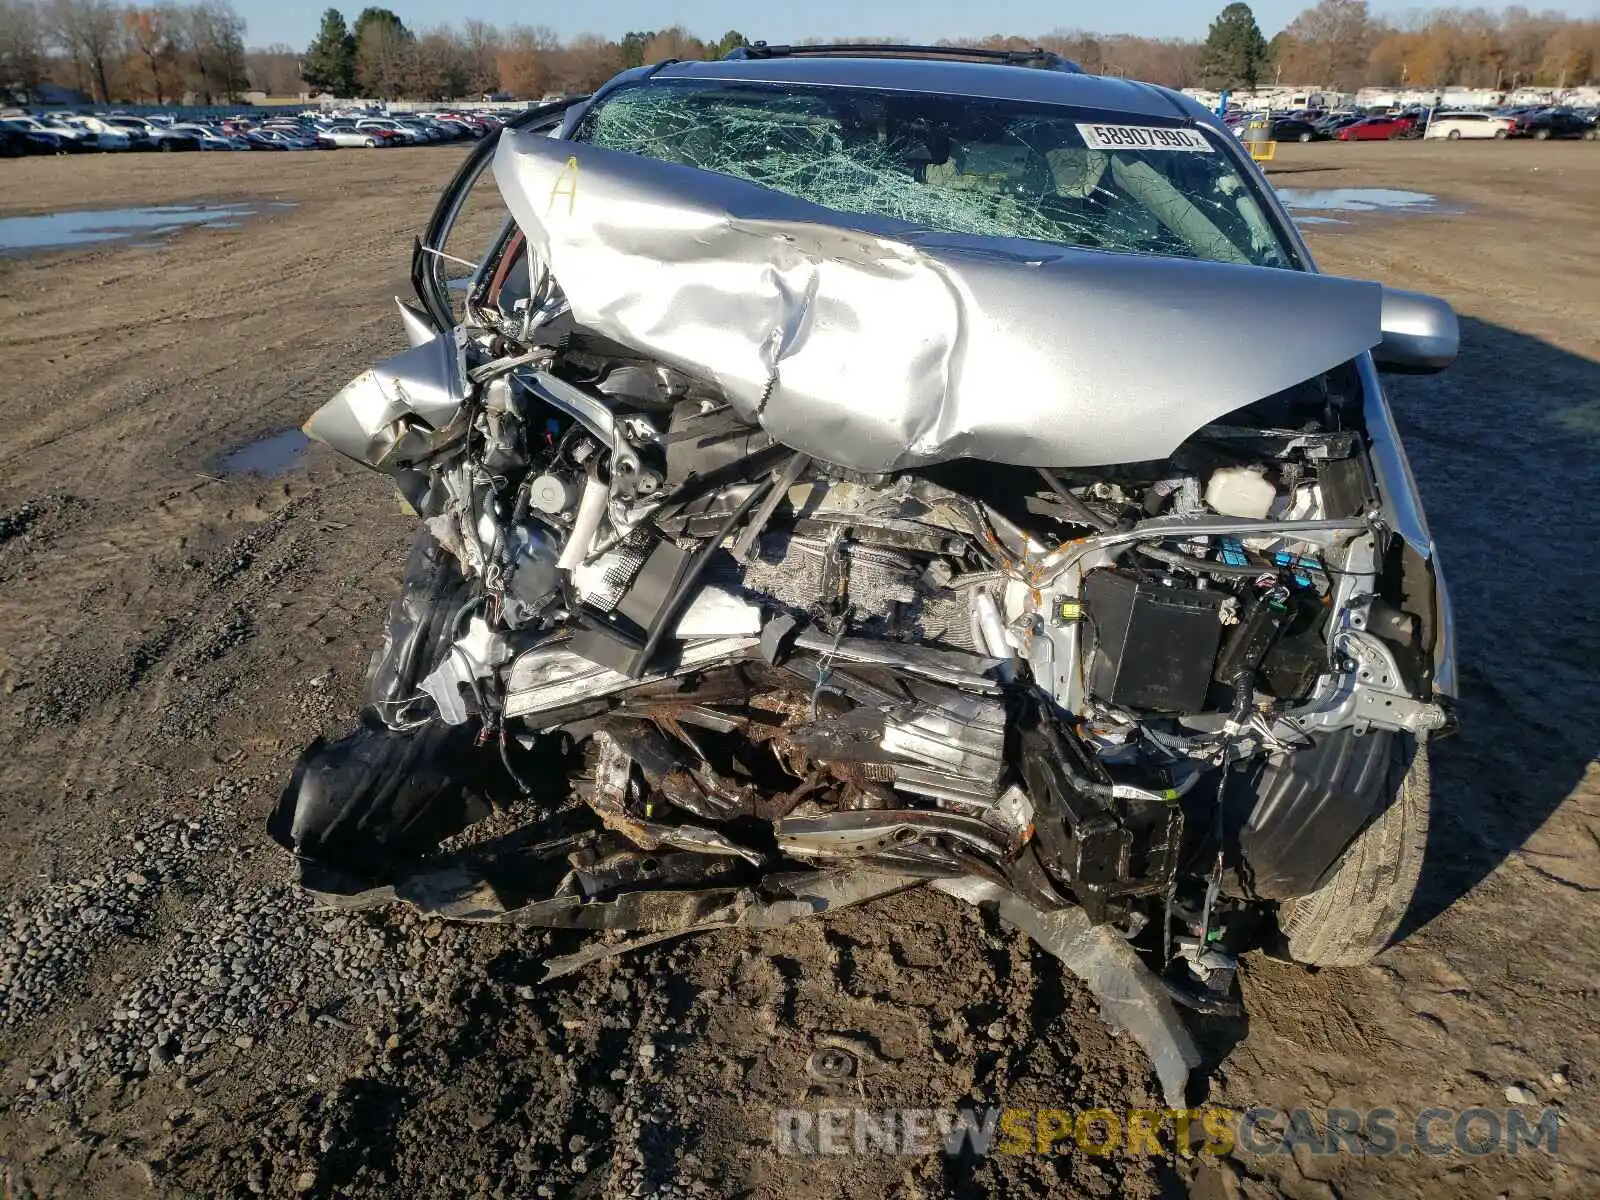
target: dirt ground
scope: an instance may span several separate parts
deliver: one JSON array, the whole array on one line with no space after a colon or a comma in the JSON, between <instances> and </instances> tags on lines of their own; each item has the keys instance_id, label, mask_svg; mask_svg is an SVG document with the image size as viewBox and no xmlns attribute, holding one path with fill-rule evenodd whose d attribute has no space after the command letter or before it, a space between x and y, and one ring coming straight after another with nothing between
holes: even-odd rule
<instances>
[{"instance_id":1,"label":"dirt ground","mask_svg":"<svg viewBox=\"0 0 1600 1200\"><path fill-rule=\"evenodd\" d=\"M1428 1107L1495 1109L1560 1107L1559 1153L1205 1157L1057 1154L789 1157L773 1146L778 1108L1153 1107L1158 1093L1141 1053L1102 1026L1089 995L1032 945L951 900L917 892L764 936L730 932L657 948L539 987L541 957L568 944L544 934L309 912L262 823L301 746L347 725L413 530L382 481L317 448L276 478L220 473L226 451L293 426L367 363L403 344L390 297L405 291L409 249L459 151L101 157L4 163L0 215L200 200L279 202L235 228L188 230L153 248L118 245L0 260L0 1046L0 1195L23 1196L727 1195L1357 1197L1600 1196L1600 638L1596 625L1600 387L1600 151L1586 144L1287 145L1271 171L1284 188L1395 187L1436 195L1433 212L1342 215L1308 230L1323 268L1444 295L1463 316L1463 357L1444 377L1393 383L1399 417L1453 588L1463 667L1462 736L1435 749L1435 814L1424 884L1404 940L1369 968L1312 972L1256 954L1242 965L1247 1021L1205 1024L1207 1102L1233 1107L1395 1109L1403 1129ZM845 1083L807 1078L807 1056L838 1035L859 1051L861 1076ZM1289 314L1262 339L1315 335L1316 313Z\"/></svg>"}]
</instances>

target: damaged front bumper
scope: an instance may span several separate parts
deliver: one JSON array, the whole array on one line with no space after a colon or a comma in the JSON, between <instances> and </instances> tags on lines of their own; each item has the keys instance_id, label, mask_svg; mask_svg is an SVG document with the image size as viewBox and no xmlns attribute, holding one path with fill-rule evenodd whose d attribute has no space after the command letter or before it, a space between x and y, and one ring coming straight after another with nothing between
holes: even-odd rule
<instances>
[{"instance_id":1,"label":"damaged front bumper","mask_svg":"<svg viewBox=\"0 0 1600 1200\"><path fill-rule=\"evenodd\" d=\"M1132 1036L1148 1054L1168 1107L1185 1108L1188 1079L1201 1057L1169 993L1123 938L1074 907L1043 908L1002 884L970 876L929 879L925 873L903 874L858 864L767 874L744 884L717 885L717 872L699 853L644 854L602 831L561 829L571 821L552 822L433 861L400 874L387 884L347 891L318 891L313 875L306 890L326 907L349 911L403 903L432 916L455 921L586 931L619 935L543 961L545 984L606 959L682 936L725 929L766 930L851 907L925 885L987 911L1023 933L1056 958L1089 988L1109 1026ZM551 895L529 895L529 884L565 863ZM650 890L616 891L630 885Z\"/></svg>"}]
</instances>

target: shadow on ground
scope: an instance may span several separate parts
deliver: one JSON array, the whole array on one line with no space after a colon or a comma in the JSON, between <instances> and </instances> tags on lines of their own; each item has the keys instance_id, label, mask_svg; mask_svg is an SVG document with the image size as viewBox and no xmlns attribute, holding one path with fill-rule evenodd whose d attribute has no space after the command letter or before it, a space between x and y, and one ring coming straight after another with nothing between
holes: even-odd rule
<instances>
[{"instance_id":1,"label":"shadow on ground","mask_svg":"<svg viewBox=\"0 0 1600 1200\"><path fill-rule=\"evenodd\" d=\"M1463 319L1461 361L1438 378L1392 380L1388 387L1437 542L1455 611L1461 686L1461 737L1438 744L1433 763L1434 809L1421 887L1398 936L1403 937L1426 925L1519 849L1575 789L1600 750L1600 639L1594 614L1600 589L1600 500L1594 488L1600 451L1600 363L1482 320Z\"/></svg>"}]
</instances>

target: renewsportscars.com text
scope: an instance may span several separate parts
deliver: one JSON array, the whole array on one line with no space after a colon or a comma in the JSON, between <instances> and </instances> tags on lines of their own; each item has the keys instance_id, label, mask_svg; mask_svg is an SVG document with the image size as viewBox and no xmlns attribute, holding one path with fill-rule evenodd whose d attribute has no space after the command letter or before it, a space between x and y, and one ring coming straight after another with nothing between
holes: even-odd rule
<instances>
[{"instance_id":1,"label":"renewsportscars.com text","mask_svg":"<svg viewBox=\"0 0 1600 1200\"><path fill-rule=\"evenodd\" d=\"M1388 1107L1363 1110L1254 1107L1240 1111L1215 1107L1189 1109L1082 1110L991 1106L950 1110L849 1108L781 1109L775 1115L774 1143L786 1155L1006 1155L1071 1153L1144 1155L1235 1154L1269 1156L1291 1153L1300 1145L1314 1155L1480 1156L1531 1152L1558 1156L1559 1114L1553 1107L1531 1115L1518 1108L1425 1108L1411 1117Z\"/></svg>"}]
</instances>

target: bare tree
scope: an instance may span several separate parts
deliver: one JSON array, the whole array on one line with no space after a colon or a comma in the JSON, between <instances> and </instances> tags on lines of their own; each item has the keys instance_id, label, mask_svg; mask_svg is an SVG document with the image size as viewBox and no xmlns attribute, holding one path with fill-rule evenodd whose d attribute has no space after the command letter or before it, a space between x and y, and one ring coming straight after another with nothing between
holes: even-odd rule
<instances>
[{"instance_id":1,"label":"bare tree","mask_svg":"<svg viewBox=\"0 0 1600 1200\"><path fill-rule=\"evenodd\" d=\"M79 79L88 84L95 99L103 103L110 99L109 67L119 50L120 23L117 11L108 0L50 0L45 16L48 31L73 62Z\"/></svg>"},{"instance_id":2,"label":"bare tree","mask_svg":"<svg viewBox=\"0 0 1600 1200\"><path fill-rule=\"evenodd\" d=\"M220 98L232 101L249 84L245 72L244 23L225 0L204 0L185 9L190 52L199 92L209 101Z\"/></svg>"},{"instance_id":3,"label":"bare tree","mask_svg":"<svg viewBox=\"0 0 1600 1200\"><path fill-rule=\"evenodd\" d=\"M499 32L485 21L470 18L463 26L458 40L463 58L463 64L466 75L464 94L479 95L497 93L501 87L497 62L501 44Z\"/></svg>"},{"instance_id":4,"label":"bare tree","mask_svg":"<svg viewBox=\"0 0 1600 1200\"><path fill-rule=\"evenodd\" d=\"M1283 75L1299 82L1324 84L1338 88L1351 88L1363 82L1377 29L1370 17L1367 0L1320 0L1315 6L1304 11L1288 26L1276 41Z\"/></svg>"},{"instance_id":5,"label":"bare tree","mask_svg":"<svg viewBox=\"0 0 1600 1200\"><path fill-rule=\"evenodd\" d=\"M621 47L616 43L594 35L581 35L572 42L563 56L558 86L567 91L591 92L622 69Z\"/></svg>"},{"instance_id":6,"label":"bare tree","mask_svg":"<svg viewBox=\"0 0 1600 1200\"><path fill-rule=\"evenodd\" d=\"M405 95L417 79L415 41L407 30L396 22L372 21L363 28L357 39L357 75L361 88L366 94L387 99L397 99Z\"/></svg>"},{"instance_id":7,"label":"bare tree","mask_svg":"<svg viewBox=\"0 0 1600 1200\"><path fill-rule=\"evenodd\" d=\"M14 86L30 90L37 87L43 77L46 56L44 23L33 0L0 0L0 90Z\"/></svg>"},{"instance_id":8,"label":"bare tree","mask_svg":"<svg viewBox=\"0 0 1600 1200\"><path fill-rule=\"evenodd\" d=\"M683 60L708 58L707 45L691 35L681 26L675 25L658 32L644 42L642 60L646 63L657 63L670 59Z\"/></svg>"},{"instance_id":9,"label":"bare tree","mask_svg":"<svg viewBox=\"0 0 1600 1200\"><path fill-rule=\"evenodd\" d=\"M547 26L518 26L510 27L501 39L495 61L500 86L517 96L537 100L554 89L563 48L560 37Z\"/></svg>"},{"instance_id":10,"label":"bare tree","mask_svg":"<svg viewBox=\"0 0 1600 1200\"><path fill-rule=\"evenodd\" d=\"M136 86L144 93L143 76L148 75L149 92L158 105L176 97L178 86L174 77L177 54L176 35L184 20L183 14L171 5L124 9L122 15L127 61L123 64L125 78L141 80Z\"/></svg>"},{"instance_id":11,"label":"bare tree","mask_svg":"<svg viewBox=\"0 0 1600 1200\"><path fill-rule=\"evenodd\" d=\"M432 100L461 96L466 93L468 71L465 53L461 44L448 26L440 26L421 35L415 42L412 67L414 74L407 91Z\"/></svg>"},{"instance_id":12,"label":"bare tree","mask_svg":"<svg viewBox=\"0 0 1600 1200\"><path fill-rule=\"evenodd\" d=\"M292 46L275 44L264 48L247 52L245 59L245 72L251 86L270 95L297 95L306 89L300 74L300 55Z\"/></svg>"}]
</instances>

